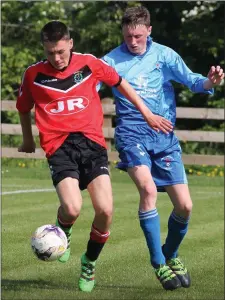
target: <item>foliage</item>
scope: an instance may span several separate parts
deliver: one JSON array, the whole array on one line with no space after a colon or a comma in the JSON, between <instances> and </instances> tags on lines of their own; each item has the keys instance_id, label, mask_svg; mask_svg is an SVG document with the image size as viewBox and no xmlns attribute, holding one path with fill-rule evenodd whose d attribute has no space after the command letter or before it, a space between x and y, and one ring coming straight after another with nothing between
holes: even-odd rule
<instances>
[{"instance_id":1,"label":"foliage","mask_svg":"<svg viewBox=\"0 0 225 300\"><path fill-rule=\"evenodd\" d=\"M224 177L224 167L222 166L216 166L198 165L186 165L185 168L186 173L189 175L205 176L210 177L214 177L218 176L220 177Z\"/></svg>"},{"instance_id":2,"label":"foliage","mask_svg":"<svg viewBox=\"0 0 225 300\"><path fill-rule=\"evenodd\" d=\"M15 147L17 148L20 144L21 146L22 140L22 135L2 135L2 141L1 139L2 145L4 145L6 147ZM34 140L36 144L36 148L40 148L40 143L39 136L34 136Z\"/></svg>"},{"instance_id":3,"label":"foliage","mask_svg":"<svg viewBox=\"0 0 225 300\"><path fill-rule=\"evenodd\" d=\"M167 45L179 53L193 72L197 72L206 76L211 65L220 65L224 67L224 2L220 1L177 1L145 1L141 2L135 1L83 1L79 2L69 1L1 1L2 15L2 65L1 98L5 100L15 100L23 72L29 65L43 59L43 51L40 41L40 31L44 24L53 19L58 19L64 22L69 26L74 43L74 47L76 52L91 53L100 57L122 42L122 38L120 24L124 9L129 6L145 5L151 13L152 37L156 42ZM209 107L224 108L224 86L216 87L214 97L202 94L193 94L186 88L176 83L177 106ZM192 120L191 125L188 120L177 121L177 128L193 129L204 128L205 124L198 120ZM3 122L17 123L18 117L15 113L3 112ZM223 130L224 122L218 121L206 126L211 130ZM105 87L101 92L101 97L111 96L111 90Z\"/></svg>"},{"instance_id":4,"label":"foliage","mask_svg":"<svg viewBox=\"0 0 225 300\"><path fill-rule=\"evenodd\" d=\"M39 60L43 59L43 51L40 42L40 30L50 19L59 19L66 22L65 10L62 2L58 1L51 3L47 1L26 2L20 1L2 1L1 5L2 11L2 93L1 95L2 99L7 100L15 99L21 79L22 74L29 65Z\"/></svg>"},{"instance_id":5,"label":"foliage","mask_svg":"<svg viewBox=\"0 0 225 300\"><path fill-rule=\"evenodd\" d=\"M2 158L2 173L7 173L6 171L11 168L16 168L19 170L24 169L35 170L42 169L46 171L48 173L47 171L49 170L48 168L48 164L46 159L34 159L28 158L30 159L12 158Z\"/></svg>"},{"instance_id":6,"label":"foliage","mask_svg":"<svg viewBox=\"0 0 225 300\"><path fill-rule=\"evenodd\" d=\"M165 44L179 52L191 69L206 75L211 64L224 64L223 14L224 2L179 2L171 1L163 2L153 1L149 2L101 1L86 2L54 1L2 1L2 95L3 99L15 99L16 94L22 73L28 65L43 58L43 52L40 43L40 31L44 24L53 19L59 19L69 25L75 44L75 50L83 52L90 52L99 57L122 42L120 23L124 9L128 6L144 5L150 10L153 29L153 37L155 41ZM204 95L200 103L196 100L198 96L192 94L180 87L178 92L180 105L201 104L206 104L208 97ZM221 98L222 86L217 88L215 97L217 101Z\"/></svg>"},{"instance_id":7,"label":"foliage","mask_svg":"<svg viewBox=\"0 0 225 300\"><path fill-rule=\"evenodd\" d=\"M223 143L205 142L192 142L180 141L180 143L183 153L188 154L193 154L191 153L206 155L213 155L218 154L223 155L224 153L224 145Z\"/></svg>"}]
</instances>

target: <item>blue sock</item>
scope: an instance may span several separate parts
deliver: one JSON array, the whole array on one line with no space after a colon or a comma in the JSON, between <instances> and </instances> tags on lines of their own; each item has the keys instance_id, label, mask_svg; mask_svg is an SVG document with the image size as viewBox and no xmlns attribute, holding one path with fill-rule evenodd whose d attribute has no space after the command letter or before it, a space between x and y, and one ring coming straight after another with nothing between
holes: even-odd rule
<instances>
[{"instance_id":1,"label":"blue sock","mask_svg":"<svg viewBox=\"0 0 225 300\"><path fill-rule=\"evenodd\" d=\"M160 236L160 225L159 216L156 208L152 210L143 212L139 211L139 215L140 225L144 233L149 250L150 254L150 259L151 263L154 268L158 268L160 264L165 264L165 258L162 252Z\"/></svg>"},{"instance_id":2,"label":"blue sock","mask_svg":"<svg viewBox=\"0 0 225 300\"><path fill-rule=\"evenodd\" d=\"M175 214L174 210L170 216L168 222L168 233L165 244L163 246L163 252L167 260L168 259L169 259L177 257L178 248L187 232L188 228L188 223L190 218L186 219Z\"/></svg>"}]
</instances>

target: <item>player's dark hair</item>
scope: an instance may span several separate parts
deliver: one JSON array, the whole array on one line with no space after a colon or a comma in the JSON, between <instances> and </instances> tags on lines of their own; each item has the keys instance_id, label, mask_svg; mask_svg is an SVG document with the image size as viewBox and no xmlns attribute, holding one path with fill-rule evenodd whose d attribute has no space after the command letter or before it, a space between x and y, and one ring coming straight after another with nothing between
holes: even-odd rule
<instances>
[{"instance_id":1,"label":"player's dark hair","mask_svg":"<svg viewBox=\"0 0 225 300\"><path fill-rule=\"evenodd\" d=\"M144 25L148 27L150 26L150 14L148 10L144 7L143 6L139 6L137 7L130 7L126 9L122 18L121 24L122 28L124 26L128 26L135 27L138 25Z\"/></svg>"},{"instance_id":2,"label":"player's dark hair","mask_svg":"<svg viewBox=\"0 0 225 300\"><path fill-rule=\"evenodd\" d=\"M42 43L47 42L57 42L63 39L65 40L69 40L70 38L70 33L68 27L63 23L59 21L50 21L42 28L41 33L41 41Z\"/></svg>"}]
</instances>

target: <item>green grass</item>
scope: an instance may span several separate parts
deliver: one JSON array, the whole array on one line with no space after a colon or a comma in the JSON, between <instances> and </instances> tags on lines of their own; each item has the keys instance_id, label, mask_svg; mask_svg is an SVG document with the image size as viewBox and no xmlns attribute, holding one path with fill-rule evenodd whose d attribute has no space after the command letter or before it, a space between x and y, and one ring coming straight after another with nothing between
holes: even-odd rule
<instances>
[{"instance_id":1,"label":"green grass","mask_svg":"<svg viewBox=\"0 0 225 300\"><path fill-rule=\"evenodd\" d=\"M127 175L116 170L112 170L112 176L114 199L114 216L110 239L106 245L97 264L96 275L97 285L94 291L90 294L78 292L77 283L80 271L80 256L85 250L93 215L93 210L87 192L83 192L83 206L81 214L74 227L72 243L71 247L72 251L71 260L65 264L54 262L48 263L37 260L31 251L30 238L33 231L40 225L55 222L58 201L55 191L2 195L2 299L44 300L57 299L149 299L156 300L177 299L224 299L224 202L223 177L217 177L211 178L207 177L189 176L189 183L194 206L188 233L180 249L180 254L189 269L192 279L192 286L188 289L183 288L172 292L164 291L156 279L149 262L149 257L143 234L139 226L137 213L138 209L138 194L135 187ZM4 167L2 178L2 192L22 190L53 188L47 168L22 168ZM158 209L161 221L162 242L166 238L167 222L172 206L166 194L160 193L158 197Z\"/></svg>"}]
</instances>

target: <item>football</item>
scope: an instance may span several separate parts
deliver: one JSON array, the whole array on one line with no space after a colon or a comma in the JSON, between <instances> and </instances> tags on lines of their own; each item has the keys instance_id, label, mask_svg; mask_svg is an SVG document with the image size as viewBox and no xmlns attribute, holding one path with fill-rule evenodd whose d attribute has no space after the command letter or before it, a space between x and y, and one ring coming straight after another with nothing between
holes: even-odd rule
<instances>
[{"instance_id":1,"label":"football","mask_svg":"<svg viewBox=\"0 0 225 300\"><path fill-rule=\"evenodd\" d=\"M36 230L33 234L31 240L31 246L34 253L37 257L39 259L48 262L54 261L56 260L63 255L67 248L67 238L63 230L57 226L55 225L44 225L42 226L37 228Z\"/></svg>"}]
</instances>

